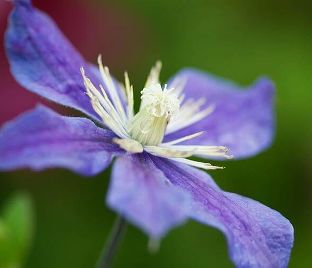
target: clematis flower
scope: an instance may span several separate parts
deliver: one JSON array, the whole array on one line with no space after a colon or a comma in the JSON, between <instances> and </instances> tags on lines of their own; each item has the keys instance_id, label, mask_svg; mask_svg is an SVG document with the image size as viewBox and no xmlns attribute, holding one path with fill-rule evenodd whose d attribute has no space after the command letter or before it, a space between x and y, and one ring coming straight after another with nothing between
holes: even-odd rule
<instances>
[{"instance_id":1,"label":"clematis flower","mask_svg":"<svg viewBox=\"0 0 312 268\"><path fill-rule=\"evenodd\" d=\"M246 89L194 69L186 69L179 72L164 87L159 83L160 62L153 67L141 94L141 104L138 112L134 112L133 88L126 72L124 86L110 75L108 68L103 66L100 56L97 69L85 60L68 41L49 17L32 6L30 0L14 0L15 6L9 21L5 45L12 72L16 80L27 89L57 103L73 108L84 113L87 117L69 117L61 115L44 106L39 106L4 125L0 132L0 169L4 171L25 168L36 170L59 167L69 169L81 175L92 176L104 170L115 159L107 200L109 206L154 239L160 239L171 229L189 219L193 219L222 231L227 239L230 258L237 267L287 267L293 241L293 228L289 221L279 213L253 200L236 194L222 191L205 171L221 168L209 163L204 159L227 159L233 156L237 159L255 155L270 145L274 130L273 108L274 86L270 80L262 78ZM192 155L202 159L189 159Z\"/></svg>"}]
</instances>

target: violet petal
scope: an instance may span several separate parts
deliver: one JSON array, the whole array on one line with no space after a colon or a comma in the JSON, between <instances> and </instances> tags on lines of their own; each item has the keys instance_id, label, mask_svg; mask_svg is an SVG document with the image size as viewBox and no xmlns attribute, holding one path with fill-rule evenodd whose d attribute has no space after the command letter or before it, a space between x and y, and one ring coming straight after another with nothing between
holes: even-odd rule
<instances>
[{"instance_id":1,"label":"violet petal","mask_svg":"<svg viewBox=\"0 0 312 268\"><path fill-rule=\"evenodd\" d=\"M210 115L198 122L190 126L166 136L166 141L171 140L200 131L205 131L204 134L194 139L184 142L184 144L213 145L228 147L235 158L242 158L251 156L256 154L267 148L271 143L274 134L275 124L273 108L274 98L274 86L269 79L263 78L258 80L248 88L244 89L235 84L193 69L185 69L178 73L174 78L186 79L185 93L185 99L190 98L197 99L205 97L206 101L206 107L210 105L214 105L215 109Z\"/></svg>"},{"instance_id":2,"label":"violet petal","mask_svg":"<svg viewBox=\"0 0 312 268\"><path fill-rule=\"evenodd\" d=\"M189 198L188 194L182 192L169 182L159 169L152 162L147 153L132 155L126 155L116 160L116 162L113 167L112 178L108 193L107 200L108 205L122 215L128 220L141 228L150 236L156 239L161 237L171 228L184 222L186 218L186 211Z\"/></svg>"},{"instance_id":3,"label":"violet petal","mask_svg":"<svg viewBox=\"0 0 312 268\"><path fill-rule=\"evenodd\" d=\"M30 0L14 0L14 9L10 17L5 39L5 46L12 73L16 80L23 86L29 90L55 102L78 110L90 116L94 119L100 119L92 107L89 97L87 96L82 77L79 68L84 67L87 74L96 86L104 81L98 79L89 68L89 65L69 41L62 33L52 19L44 13L33 7Z\"/></svg>"},{"instance_id":4,"label":"violet petal","mask_svg":"<svg viewBox=\"0 0 312 268\"><path fill-rule=\"evenodd\" d=\"M228 244L230 257L237 267L261 268L259 267L274 268L287 267L288 262L293 242L293 228L290 222L279 213L271 208L267 207L256 201L235 194L222 191L207 173L189 166L160 158L154 157L152 159L155 164L172 183L192 196L192 200L189 213L189 216L203 223L217 228L223 232L226 237Z\"/></svg>"},{"instance_id":5,"label":"violet petal","mask_svg":"<svg viewBox=\"0 0 312 268\"><path fill-rule=\"evenodd\" d=\"M97 127L91 120L84 118L61 116L48 108L43 106L39 106L33 110L25 113L10 122L5 124L0 130L0 170L13 170L19 168L30 168L34 170L40 170L48 168L61 167L69 169L82 175L89 176L97 174L106 168L111 162L113 156L122 153L118 146L112 143L112 139L116 136L109 130Z\"/></svg>"}]
</instances>

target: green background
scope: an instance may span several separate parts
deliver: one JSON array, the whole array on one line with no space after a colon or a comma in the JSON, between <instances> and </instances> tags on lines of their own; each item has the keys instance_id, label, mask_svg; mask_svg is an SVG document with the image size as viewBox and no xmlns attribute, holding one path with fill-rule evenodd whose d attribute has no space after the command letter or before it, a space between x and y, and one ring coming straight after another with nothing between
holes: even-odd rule
<instances>
[{"instance_id":1,"label":"green background","mask_svg":"<svg viewBox=\"0 0 312 268\"><path fill-rule=\"evenodd\" d=\"M235 81L243 85L248 85L260 75L266 74L275 81L277 88L277 129L275 141L270 149L251 159L224 163L227 169L210 173L224 190L238 193L255 199L279 211L293 223L295 230L295 245L291 256L290 267L312 267L312 126L311 122L312 80L312 1L227 0L193 1L179 0L136 0L132 1L116 0L112 1L90 1L89 5L118 16L122 22L115 35L107 34L108 42L119 44L112 53L108 50L89 53L89 60L94 60L100 52L117 77L122 79L122 72L127 69L138 93L152 64L160 58L163 63L162 81L166 79L181 68L192 66ZM36 222L34 240L25 267L32 268L78 268L93 267L116 215L105 206L105 196L109 180L110 169L92 179L85 179L65 170L51 170L38 173L23 171L0 174L0 203L17 190L25 190L31 194L35 206ZM161 243L160 252L151 255L147 250L148 237L131 225L115 261L115 267L233 267L227 255L227 247L223 235L215 229L191 221L171 231ZM64 20L80 19L67 16ZM93 42L89 38L81 42ZM102 29L98 23L94 28Z\"/></svg>"}]
</instances>

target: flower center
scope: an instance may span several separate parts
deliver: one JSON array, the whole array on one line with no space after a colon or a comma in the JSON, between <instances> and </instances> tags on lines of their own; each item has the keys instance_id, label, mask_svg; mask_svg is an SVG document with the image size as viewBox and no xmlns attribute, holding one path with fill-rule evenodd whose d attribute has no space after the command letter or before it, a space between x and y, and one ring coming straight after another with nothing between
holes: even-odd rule
<instances>
[{"instance_id":1,"label":"flower center","mask_svg":"<svg viewBox=\"0 0 312 268\"><path fill-rule=\"evenodd\" d=\"M166 84L163 89L159 82L159 75L161 67L160 61L152 68L144 88L141 92L141 105L138 113L134 115L134 109L133 88L129 80L128 74L125 72L125 85L120 87L124 89L124 97L117 87L117 83L110 75L108 68L103 66L101 58L99 56L98 61L103 84L97 89L86 75L82 67L81 70L87 94L90 98L91 103L93 108L102 119L104 124L115 133L117 137L113 139L114 143L118 144L121 148L130 153L141 153L145 151L151 154L159 157L163 157L189 165L205 169L219 169L220 167L211 165L210 163L187 159L188 157L195 156L217 158L230 158L232 157L227 148L223 146L185 145L181 143L195 138L203 134L203 131L194 133L168 142L163 142L165 134L169 134L182 129L198 122L213 112L214 106L211 105L203 108L206 102L204 98L195 99L189 98L182 102L184 97L183 92L184 86L186 81L180 78L172 81L168 89Z\"/></svg>"},{"instance_id":2,"label":"flower center","mask_svg":"<svg viewBox=\"0 0 312 268\"><path fill-rule=\"evenodd\" d=\"M180 106L180 101L175 93L173 88L168 90L166 86L162 89L160 84L158 83L145 88L141 92L141 106L139 112L133 117L128 126L129 133L131 137L139 142L143 145L158 145L162 142L165 132L167 126L170 118L178 114Z\"/></svg>"}]
</instances>

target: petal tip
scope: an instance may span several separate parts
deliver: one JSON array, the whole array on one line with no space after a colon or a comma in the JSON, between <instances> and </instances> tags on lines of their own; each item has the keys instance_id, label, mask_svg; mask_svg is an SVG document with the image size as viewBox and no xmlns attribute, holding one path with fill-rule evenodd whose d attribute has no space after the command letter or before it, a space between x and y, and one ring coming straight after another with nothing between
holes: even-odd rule
<instances>
[{"instance_id":1,"label":"petal tip","mask_svg":"<svg viewBox=\"0 0 312 268\"><path fill-rule=\"evenodd\" d=\"M274 96L276 88L275 84L273 80L266 76L261 76L263 77L258 78L252 86L254 88L257 90L266 91L268 95L273 96Z\"/></svg>"}]
</instances>

